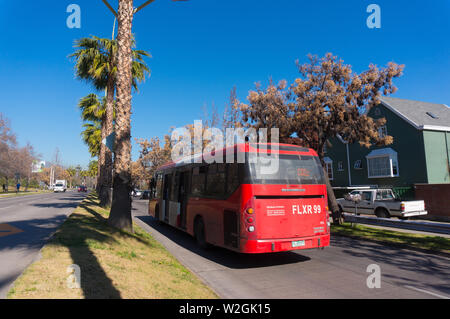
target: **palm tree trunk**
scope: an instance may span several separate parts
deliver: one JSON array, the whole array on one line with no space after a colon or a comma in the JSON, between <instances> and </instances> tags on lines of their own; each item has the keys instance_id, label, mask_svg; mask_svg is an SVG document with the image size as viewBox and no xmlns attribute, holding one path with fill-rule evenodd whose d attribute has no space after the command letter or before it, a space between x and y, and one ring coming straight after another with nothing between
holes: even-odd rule
<instances>
[{"instance_id":1,"label":"palm tree trunk","mask_svg":"<svg viewBox=\"0 0 450 319\"><path fill-rule=\"evenodd\" d=\"M132 48L131 50L132 41L133 0L119 0L118 19L118 33L117 37L118 47L118 52L117 77L116 82L117 90L116 94L117 98L115 128L116 138L114 168L113 189L113 200L110 215L108 221L110 225L123 230L132 231L130 186L131 178L131 121L130 123L131 109L132 68Z\"/></svg>"},{"instance_id":2,"label":"palm tree trunk","mask_svg":"<svg viewBox=\"0 0 450 319\"><path fill-rule=\"evenodd\" d=\"M105 155L106 147L103 143L103 141L106 137L106 123L104 119L102 120L101 131L101 136L100 151L98 157L98 169L97 186L96 190L99 195L101 200L102 193L102 189L105 173Z\"/></svg>"},{"instance_id":3,"label":"palm tree trunk","mask_svg":"<svg viewBox=\"0 0 450 319\"><path fill-rule=\"evenodd\" d=\"M111 206L112 199L110 190L112 187L112 171L113 167L112 158L112 154L111 150L107 147L105 147L104 162L105 170L104 168L103 183L101 190L100 205L104 207ZM108 137L113 131L114 100L115 80L112 76L108 80L107 88L106 105L105 133Z\"/></svg>"},{"instance_id":4,"label":"palm tree trunk","mask_svg":"<svg viewBox=\"0 0 450 319\"><path fill-rule=\"evenodd\" d=\"M97 193L100 194L99 184L100 180L101 165L100 160L100 152L98 155L97 168L97 172L96 183L95 188ZM81 182L81 178L80 176L80 180Z\"/></svg>"}]
</instances>

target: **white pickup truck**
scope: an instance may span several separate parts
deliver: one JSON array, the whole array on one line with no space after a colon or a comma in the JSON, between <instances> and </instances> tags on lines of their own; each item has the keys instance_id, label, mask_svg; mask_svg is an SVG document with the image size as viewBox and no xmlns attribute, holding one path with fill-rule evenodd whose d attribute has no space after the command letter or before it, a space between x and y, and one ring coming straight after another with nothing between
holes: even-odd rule
<instances>
[{"instance_id":1,"label":"white pickup truck","mask_svg":"<svg viewBox=\"0 0 450 319\"><path fill-rule=\"evenodd\" d=\"M341 198L337 199L338 204L341 212L346 212L360 214L370 214L382 218L389 218L393 216L399 217L401 219L406 219L413 216L426 215L425 204L423 200L406 201L402 201L396 198L396 197L391 189L365 189L361 190L355 190L346 195L345 198Z\"/></svg>"}]
</instances>

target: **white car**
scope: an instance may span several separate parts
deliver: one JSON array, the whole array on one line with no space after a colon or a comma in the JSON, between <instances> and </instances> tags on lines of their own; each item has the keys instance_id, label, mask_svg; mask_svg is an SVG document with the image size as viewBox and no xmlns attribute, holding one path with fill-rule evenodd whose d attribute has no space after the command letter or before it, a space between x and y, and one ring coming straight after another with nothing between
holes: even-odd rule
<instances>
[{"instance_id":1,"label":"white car","mask_svg":"<svg viewBox=\"0 0 450 319\"><path fill-rule=\"evenodd\" d=\"M56 184L55 183L54 189L53 187L54 192L65 192L66 190L66 188L64 184L60 183Z\"/></svg>"},{"instance_id":2,"label":"white car","mask_svg":"<svg viewBox=\"0 0 450 319\"><path fill-rule=\"evenodd\" d=\"M133 190L132 192L132 196L135 197L140 197L142 195L142 191L140 190Z\"/></svg>"}]
</instances>

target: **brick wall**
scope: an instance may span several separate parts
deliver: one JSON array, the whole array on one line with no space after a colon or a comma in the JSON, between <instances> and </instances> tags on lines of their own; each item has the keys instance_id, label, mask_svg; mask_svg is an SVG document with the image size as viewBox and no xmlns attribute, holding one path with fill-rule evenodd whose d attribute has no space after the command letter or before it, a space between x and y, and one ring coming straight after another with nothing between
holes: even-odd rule
<instances>
[{"instance_id":1,"label":"brick wall","mask_svg":"<svg viewBox=\"0 0 450 319\"><path fill-rule=\"evenodd\" d=\"M450 221L450 184L414 184L415 192L415 198L420 199L425 201L426 209L428 212L428 218L430 219Z\"/></svg>"}]
</instances>

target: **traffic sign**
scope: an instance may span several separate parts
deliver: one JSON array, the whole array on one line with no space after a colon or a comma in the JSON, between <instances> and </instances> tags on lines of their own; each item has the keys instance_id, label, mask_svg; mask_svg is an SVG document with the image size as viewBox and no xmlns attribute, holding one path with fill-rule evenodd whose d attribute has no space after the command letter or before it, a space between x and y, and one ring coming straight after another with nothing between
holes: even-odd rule
<instances>
[{"instance_id":1,"label":"traffic sign","mask_svg":"<svg viewBox=\"0 0 450 319\"><path fill-rule=\"evenodd\" d=\"M112 152L114 152L115 137L116 135L114 131L113 133L112 133L102 140L102 143Z\"/></svg>"}]
</instances>

